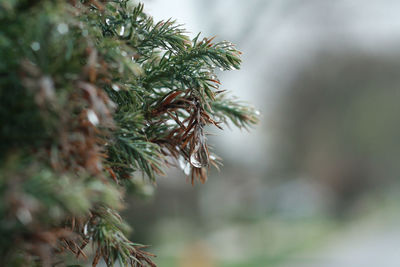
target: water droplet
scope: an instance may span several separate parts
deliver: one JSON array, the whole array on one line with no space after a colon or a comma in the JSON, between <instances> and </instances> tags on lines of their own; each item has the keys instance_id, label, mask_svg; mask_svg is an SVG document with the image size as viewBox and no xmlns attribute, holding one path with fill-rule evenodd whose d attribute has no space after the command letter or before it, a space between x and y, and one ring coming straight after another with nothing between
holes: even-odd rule
<instances>
[{"instance_id":1,"label":"water droplet","mask_svg":"<svg viewBox=\"0 0 400 267\"><path fill-rule=\"evenodd\" d=\"M120 28L119 35L122 36L123 36L125 31L125 26L123 26Z\"/></svg>"},{"instance_id":2,"label":"water droplet","mask_svg":"<svg viewBox=\"0 0 400 267\"><path fill-rule=\"evenodd\" d=\"M192 169L190 164L188 162L183 170L184 174L188 176L189 174L190 176L191 170Z\"/></svg>"},{"instance_id":3,"label":"water droplet","mask_svg":"<svg viewBox=\"0 0 400 267\"><path fill-rule=\"evenodd\" d=\"M112 89L117 92L120 91L120 87L118 85L114 84L112 84Z\"/></svg>"},{"instance_id":4,"label":"water droplet","mask_svg":"<svg viewBox=\"0 0 400 267\"><path fill-rule=\"evenodd\" d=\"M35 41L35 43L34 41L31 45L32 50L36 51L40 50L40 43Z\"/></svg>"},{"instance_id":5,"label":"water droplet","mask_svg":"<svg viewBox=\"0 0 400 267\"><path fill-rule=\"evenodd\" d=\"M28 209L24 208L19 208L16 213L16 215L18 219L21 223L25 225L31 222L32 221L32 217L30 211Z\"/></svg>"},{"instance_id":6,"label":"water droplet","mask_svg":"<svg viewBox=\"0 0 400 267\"><path fill-rule=\"evenodd\" d=\"M44 97L49 100L51 100L55 98L54 84L52 79L48 76L43 76L39 81L40 87Z\"/></svg>"},{"instance_id":7,"label":"water droplet","mask_svg":"<svg viewBox=\"0 0 400 267\"><path fill-rule=\"evenodd\" d=\"M261 114L259 110L256 110L255 113L255 115L259 116Z\"/></svg>"},{"instance_id":8,"label":"water droplet","mask_svg":"<svg viewBox=\"0 0 400 267\"><path fill-rule=\"evenodd\" d=\"M107 18L105 21L107 25L110 25L110 19Z\"/></svg>"},{"instance_id":9,"label":"water droplet","mask_svg":"<svg viewBox=\"0 0 400 267\"><path fill-rule=\"evenodd\" d=\"M89 111L88 109L87 115L88 119L92 124L96 126L97 125L99 124L99 120L98 117L94 111L90 109Z\"/></svg>"},{"instance_id":10,"label":"water droplet","mask_svg":"<svg viewBox=\"0 0 400 267\"><path fill-rule=\"evenodd\" d=\"M194 167L199 168L208 166L209 162L209 158L206 150L204 146L204 144L200 144L200 143L196 145L191 155L190 156L190 164Z\"/></svg>"},{"instance_id":11,"label":"water droplet","mask_svg":"<svg viewBox=\"0 0 400 267\"><path fill-rule=\"evenodd\" d=\"M190 157L190 162L194 167L199 168L203 167L203 166L199 160L197 159L196 154L192 154Z\"/></svg>"},{"instance_id":12,"label":"water droplet","mask_svg":"<svg viewBox=\"0 0 400 267\"><path fill-rule=\"evenodd\" d=\"M84 226L84 228L83 232L86 237L88 234L88 224L87 222Z\"/></svg>"},{"instance_id":13,"label":"water droplet","mask_svg":"<svg viewBox=\"0 0 400 267\"><path fill-rule=\"evenodd\" d=\"M184 168L186 164L186 162L184 158L182 157L184 156L179 156L178 160L179 166L181 169L185 169Z\"/></svg>"},{"instance_id":14,"label":"water droplet","mask_svg":"<svg viewBox=\"0 0 400 267\"><path fill-rule=\"evenodd\" d=\"M59 25L58 23L57 30L60 34L66 34L69 30L69 29L68 25L64 23L60 23Z\"/></svg>"},{"instance_id":15,"label":"water droplet","mask_svg":"<svg viewBox=\"0 0 400 267\"><path fill-rule=\"evenodd\" d=\"M183 156L179 156L178 160L179 164L179 166L184 173L185 175L189 175L191 171L191 167L190 163L185 160Z\"/></svg>"}]
</instances>

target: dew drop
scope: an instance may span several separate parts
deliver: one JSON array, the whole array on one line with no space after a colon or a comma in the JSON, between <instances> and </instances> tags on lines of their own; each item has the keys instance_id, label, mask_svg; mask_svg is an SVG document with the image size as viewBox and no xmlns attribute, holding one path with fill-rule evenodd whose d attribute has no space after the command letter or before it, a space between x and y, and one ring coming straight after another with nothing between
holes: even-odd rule
<instances>
[{"instance_id":1,"label":"dew drop","mask_svg":"<svg viewBox=\"0 0 400 267\"><path fill-rule=\"evenodd\" d=\"M88 234L88 224L87 222L84 226L83 232L86 237Z\"/></svg>"},{"instance_id":2,"label":"dew drop","mask_svg":"<svg viewBox=\"0 0 400 267\"><path fill-rule=\"evenodd\" d=\"M19 208L16 213L16 215L19 221L25 225L31 222L32 221L32 217L30 211L28 209L24 208Z\"/></svg>"},{"instance_id":3,"label":"dew drop","mask_svg":"<svg viewBox=\"0 0 400 267\"><path fill-rule=\"evenodd\" d=\"M192 169L190 164L188 162L183 170L183 171L185 175L190 175L191 169Z\"/></svg>"},{"instance_id":4,"label":"dew drop","mask_svg":"<svg viewBox=\"0 0 400 267\"><path fill-rule=\"evenodd\" d=\"M99 120L98 117L94 111L90 109L89 111L88 109L87 115L88 119L92 124L96 126L97 125L99 124Z\"/></svg>"},{"instance_id":5,"label":"dew drop","mask_svg":"<svg viewBox=\"0 0 400 267\"><path fill-rule=\"evenodd\" d=\"M209 158L207 153L203 145L197 144L194 149L191 155L190 156L190 164L194 167L199 168L208 166L209 162Z\"/></svg>"},{"instance_id":6,"label":"dew drop","mask_svg":"<svg viewBox=\"0 0 400 267\"><path fill-rule=\"evenodd\" d=\"M187 162L185 160L183 156L179 156L178 160L179 166L182 170L184 169Z\"/></svg>"},{"instance_id":7,"label":"dew drop","mask_svg":"<svg viewBox=\"0 0 400 267\"><path fill-rule=\"evenodd\" d=\"M183 156L180 156L178 159L180 169L184 172L185 175L189 175L191 171L191 167L190 163L185 160Z\"/></svg>"},{"instance_id":8,"label":"dew drop","mask_svg":"<svg viewBox=\"0 0 400 267\"><path fill-rule=\"evenodd\" d=\"M125 27L123 25L120 29L119 34L121 36L123 36L125 31Z\"/></svg>"},{"instance_id":9,"label":"dew drop","mask_svg":"<svg viewBox=\"0 0 400 267\"><path fill-rule=\"evenodd\" d=\"M194 167L199 168L203 167L203 166L199 160L197 158L195 154L192 154L190 157L190 162Z\"/></svg>"},{"instance_id":10,"label":"dew drop","mask_svg":"<svg viewBox=\"0 0 400 267\"><path fill-rule=\"evenodd\" d=\"M117 92L120 91L120 87L118 85L114 84L112 84L112 89Z\"/></svg>"},{"instance_id":11,"label":"dew drop","mask_svg":"<svg viewBox=\"0 0 400 267\"><path fill-rule=\"evenodd\" d=\"M54 83L52 79L48 76L43 76L39 81L40 86L43 94L46 99L51 100L55 98L54 85Z\"/></svg>"},{"instance_id":12,"label":"dew drop","mask_svg":"<svg viewBox=\"0 0 400 267\"><path fill-rule=\"evenodd\" d=\"M60 23L59 25L58 23L57 30L58 32L63 35L64 34L66 34L69 30L69 29L68 25L64 23Z\"/></svg>"},{"instance_id":13,"label":"dew drop","mask_svg":"<svg viewBox=\"0 0 400 267\"><path fill-rule=\"evenodd\" d=\"M40 50L40 43L35 41L35 43L34 41L31 45L32 50L36 51Z\"/></svg>"}]
</instances>

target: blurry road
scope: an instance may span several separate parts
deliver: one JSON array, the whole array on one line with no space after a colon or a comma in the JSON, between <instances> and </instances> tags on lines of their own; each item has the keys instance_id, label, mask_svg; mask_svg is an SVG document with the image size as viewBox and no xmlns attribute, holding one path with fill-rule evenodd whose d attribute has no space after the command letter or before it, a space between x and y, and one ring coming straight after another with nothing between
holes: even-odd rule
<instances>
[{"instance_id":1,"label":"blurry road","mask_svg":"<svg viewBox=\"0 0 400 267\"><path fill-rule=\"evenodd\" d=\"M292 257L283 264L278 267L372 267L396 267L400 266L400 219L395 219L383 221L386 218L378 218L373 220L364 222L361 224L354 224L351 228L336 235L326 244L315 250Z\"/></svg>"}]
</instances>

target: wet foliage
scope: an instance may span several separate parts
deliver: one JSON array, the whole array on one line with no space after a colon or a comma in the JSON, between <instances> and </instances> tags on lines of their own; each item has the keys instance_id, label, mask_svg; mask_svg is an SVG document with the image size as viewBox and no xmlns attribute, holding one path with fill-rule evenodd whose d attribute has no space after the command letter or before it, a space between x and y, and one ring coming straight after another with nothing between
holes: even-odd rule
<instances>
[{"instance_id":1,"label":"wet foliage","mask_svg":"<svg viewBox=\"0 0 400 267\"><path fill-rule=\"evenodd\" d=\"M117 212L123 207L123 197L126 192L134 192L132 178L142 174L155 184L155 176L164 173L163 168L172 165L180 165L193 184L197 179L205 183L209 166L218 164L218 157L211 152L206 138L206 126L220 127L230 121L236 126L246 128L258 121L254 109L236 100L219 88L220 82L213 72L217 68L224 70L238 69L240 64L239 52L230 42L213 42L213 38L189 38L182 27L171 20L155 23L152 18L143 12L143 4L135 5L128 1L5 1L0 2L0 235L0 265L5 266L52 266L61 262L70 253L80 259L90 257L94 267L102 258L109 267L118 262L123 266L155 266L151 259L152 254L144 250L145 246L130 242L126 236L129 229ZM93 256L87 255L87 246L92 247Z\"/></svg>"}]
</instances>

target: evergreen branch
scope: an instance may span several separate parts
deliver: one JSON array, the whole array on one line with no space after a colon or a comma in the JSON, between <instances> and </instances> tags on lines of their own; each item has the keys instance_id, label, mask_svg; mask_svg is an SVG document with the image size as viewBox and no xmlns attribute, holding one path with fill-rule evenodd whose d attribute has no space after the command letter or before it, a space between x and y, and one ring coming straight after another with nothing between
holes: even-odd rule
<instances>
[{"instance_id":1,"label":"evergreen branch","mask_svg":"<svg viewBox=\"0 0 400 267\"><path fill-rule=\"evenodd\" d=\"M116 211L106 208L104 209L98 209L93 215L85 226L87 237L93 240L93 244L97 247L95 256L93 260L93 266L96 266L100 259L103 258L107 266L114 266L114 262L118 261L121 266L152 266L156 266L148 256L155 256L150 253L140 250L146 246L133 243L127 239L124 233L130 229L122 220Z\"/></svg>"},{"instance_id":2,"label":"evergreen branch","mask_svg":"<svg viewBox=\"0 0 400 267\"><path fill-rule=\"evenodd\" d=\"M259 112L252 107L234 98L226 96L228 94L219 94L215 101L210 103L211 108L214 111L213 116L217 118L218 120L223 122L229 126L229 121L239 128L243 128L247 129L252 126L258 123Z\"/></svg>"},{"instance_id":3,"label":"evergreen branch","mask_svg":"<svg viewBox=\"0 0 400 267\"><path fill-rule=\"evenodd\" d=\"M32 265L35 257L38 264L48 266L57 260L65 248L78 256L84 255L83 249L91 240L96 249L93 266L102 258L111 267L117 260L123 265L142 266L155 264L148 257L153 255L141 250L143 246L132 243L125 236L125 227L116 210L120 209L124 188L139 171L154 181L156 174L162 174L162 169L173 159L179 162L184 172L194 180L206 181L208 166L217 164L217 158L211 154L205 131L207 124L220 128L220 124L230 121L237 126L246 128L258 121L254 109L220 93L220 83L214 72L216 67L224 70L239 69L240 53L230 42L212 42L214 38L199 40L199 35L191 41L185 34L185 30L173 20L156 23L144 13L142 3L134 7L126 0L104 1L35 1L15 0L0 3L0 140L0 159L5 164L0 164L0 233L3 237L0 243L0 264L13 262L7 259L22 259L22 265Z\"/></svg>"},{"instance_id":4,"label":"evergreen branch","mask_svg":"<svg viewBox=\"0 0 400 267\"><path fill-rule=\"evenodd\" d=\"M125 133L117 137L115 141L109 149L109 155L111 160L108 161L108 165L112 167L122 178L129 178L133 172L138 170L143 171L153 182L155 179L155 173L159 174L163 174L162 170L159 147L155 144L142 139L136 138ZM114 162L113 159L117 159Z\"/></svg>"}]
</instances>

